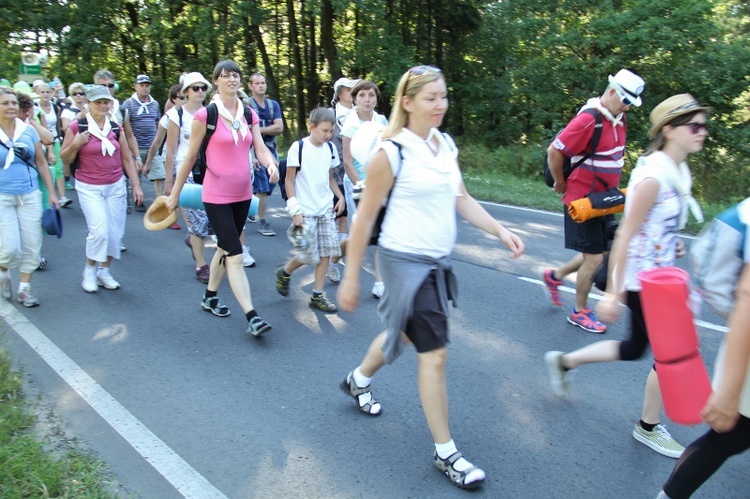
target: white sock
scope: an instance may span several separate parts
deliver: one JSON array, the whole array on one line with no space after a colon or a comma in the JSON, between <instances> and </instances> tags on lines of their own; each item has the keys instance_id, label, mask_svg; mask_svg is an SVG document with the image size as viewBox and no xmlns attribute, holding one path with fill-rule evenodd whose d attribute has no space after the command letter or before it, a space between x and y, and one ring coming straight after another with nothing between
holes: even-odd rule
<instances>
[{"instance_id":1,"label":"white sock","mask_svg":"<svg viewBox=\"0 0 750 499\"><path fill-rule=\"evenodd\" d=\"M10 278L11 277L9 269L7 269L4 271L0 270L0 277L6 278Z\"/></svg>"},{"instance_id":2,"label":"white sock","mask_svg":"<svg viewBox=\"0 0 750 499\"><path fill-rule=\"evenodd\" d=\"M363 388L369 386L371 382L372 378L366 376L361 372L361 368L359 367L353 371L353 377L356 387Z\"/></svg>"},{"instance_id":3,"label":"white sock","mask_svg":"<svg viewBox=\"0 0 750 499\"><path fill-rule=\"evenodd\" d=\"M446 459L458 451L453 439L448 442L443 444L435 443L436 452L441 459ZM484 479L485 475L484 471L480 469L476 469L467 475L464 483L468 484L478 480ZM473 467L472 463L471 463L461 456L453 465L455 470L461 472Z\"/></svg>"},{"instance_id":4,"label":"white sock","mask_svg":"<svg viewBox=\"0 0 750 499\"><path fill-rule=\"evenodd\" d=\"M99 267L98 271L97 269L97 274L108 275L109 275L109 267Z\"/></svg>"},{"instance_id":5,"label":"white sock","mask_svg":"<svg viewBox=\"0 0 750 499\"><path fill-rule=\"evenodd\" d=\"M84 270L89 273L94 274L95 274L97 270L96 266L91 266L87 264L86 265Z\"/></svg>"},{"instance_id":6,"label":"white sock","mask_svg":"<svg viewBox=\"0 0 750 499\"><path fill-rule=\"evenodd\" d=\"M19 285L18 292L21 293L26 291L30 289L30 283L24 282L20 282Z\"/></svg>"}]
</instances>

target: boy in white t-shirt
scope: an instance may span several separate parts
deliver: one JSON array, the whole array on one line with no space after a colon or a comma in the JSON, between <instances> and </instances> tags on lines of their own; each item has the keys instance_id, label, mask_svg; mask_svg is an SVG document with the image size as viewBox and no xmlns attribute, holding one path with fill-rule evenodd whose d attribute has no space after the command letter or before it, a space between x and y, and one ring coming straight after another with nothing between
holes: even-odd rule
<instances>
[{"instance_id":1,"label":"boy in white t-shirt","mask_svg":"<svg viewBox=\"0 0 750 499\"><path fill-rule=\"evenodd\" d=\"M287 156L286 188L288 196L286 211L293 217L293 225L289 231L304 229L304 244L297 247L297 255L285 264L278 267L276 275L276 289L283 296L288 296L291 273L304 265L316 264L313 290L309 307L329 313L337 312L337 306L327 299L323 291L330 258L341 255L334 212L339 215L344 210L345 200L334 178L333 169L340 163L337 151L330 142L335 124L335 113L330 108L315 108L310 115L310 136L292 144ZM339 201L333 206L333 193Z\"/></svg>"}]
</instances>

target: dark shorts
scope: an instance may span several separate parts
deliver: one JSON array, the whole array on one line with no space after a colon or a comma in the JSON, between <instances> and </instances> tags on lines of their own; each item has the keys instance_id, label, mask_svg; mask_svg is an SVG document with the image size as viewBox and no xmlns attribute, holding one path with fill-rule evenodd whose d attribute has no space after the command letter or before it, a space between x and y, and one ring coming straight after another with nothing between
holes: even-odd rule
<instances>
[{"instance_id":1,"label":"dark shorts","mask_svg":"<svg viewBox=\"0 0 750 499\"><path fill-rule=\"evenodd\" d=\"M340 215L336 215L336 218L346 218L348 215L348 211L345 202L344 206L344 210ZM343 195L344 192L344 188L343 183L338 185L339 189ZM334 193L333 198L334 208L338 200L338 198Z\"/></svg>"},{"instance_id":2,"label":"dark shorts","mask_svg":"<svg viewBox=\"0 0 750 499\"><path fill-rule=\"evenodd\" d=\"M565 206L564 216L565 248L588 254L602 254L608 246L608 223L614 219L614 215L610 215L594 218L581 223L576 222L570 217Z\"/></svg>"},{"instance_id":3,"label":"dark shorts","mask_svg":"<svg viewBox=\"0 0 750 499\"><path fill-rule=\"evenodd\" d=\"M405 334L414 345L418 353L424 353L436 350L445 346L448 341L448 319L446 315L440 308L436 280L437 271L433 270L427 277L418 290L414 300L412 317L408 320L405 330Z\"/></svg>"},{"instance_id":4,"label":"dark shorts","mask_svg":"<svg viewBox=\"0 0 750 499\"><path fill-rule=\"evenodd\" d=\"M276 184L274 183L270 183L268 173L266 167L262 166L256 171L254 171L253 180L252 182L253 194L265 194L269 196L271 195L273 191Z\"/></svg>"},{"instance_id":5,"label":"dark shorts","mask_svg":"<svg viewBox=\"0 0 750 499\"><path fill-rule=\"evenodd\" d=\"M217 238L217 246L225 251L227 256L242 255L242 246L239 237L243 230L245 222L247 218L251 200L248 200L225 204L204 203L206 215L211 226Z\"/></svg>"}]
</instances>

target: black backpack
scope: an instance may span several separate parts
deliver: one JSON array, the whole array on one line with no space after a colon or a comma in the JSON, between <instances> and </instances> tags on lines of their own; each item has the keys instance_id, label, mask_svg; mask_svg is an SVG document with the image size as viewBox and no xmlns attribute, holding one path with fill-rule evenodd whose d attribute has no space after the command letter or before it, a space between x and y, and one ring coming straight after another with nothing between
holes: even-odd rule
<instances>
[{"instance_id":1,"label":"black backpack","mask_svg":"<svg viewBox=\"0 0 750 499\"><path fill-rule=\"evenodd\" d=\"M215 103L211 103L206 107L207 111L206 132L204 137L195 163L192 168L193 181L197 184L203 184L207 167L206 154L207 145L211 137L215 131L218 120L218 109ZM244 114L248 127L252 127L252 111L248 106L243 105Z\"/></svg>"},{"instance_id":2,"label":"black backpack","mask_svg":"<svg viewBox=\"0 0 750 499\"><path fill-rule=\"evenodd\" d=\"M279 187L283 201L287 201L287 196L285 186L285 179L287 167L287 161L288 160L284 159L279 161L279 179L277 183ZM302 160L302 156L303 140L301 139L297 141L299 154L298 155L298 159L297 174L301 170ZM331 157L332 161L336 157L333 150L333 146L332 142L328 141L327 143L331 152Z\"/></svg>"},{"instance_id":3,"label":"black backpack","mask_svg":"<svg viewBox=\"0 0 750 499\"><path fill-rule=\"evenodd\" d=\"M571 164L571 159L564 155L563 170L563 176L566 181L573 170L595 154L598 146L602 131L602 117L599 111L595 109L589 108L581 112L592 115L595 119L596 123L588 154L587 154L574 164ZM547 153L544 157L543 175L546 184L550 187L554 187L554 179L549 169L547 158ZM557 135L563 131L561 130Z\"/></svg>"},{"instance_id":4,"label":"black backpack","mask_svg":"<svg viewBox=\"0 0 750 499\"><path fill-rule=\"evenodd\" d=\"M86 118L82 118L77 120L79 130L78 133L85 133L88 129L88 123ZM77 153L75 158L69 165L71 176L75 177L75 172L78 167L79 163L79 158ZM120 137L120 126L114 121L110 120L110 124L113 131L118 142Z\"/></svg>"}]
</instances>

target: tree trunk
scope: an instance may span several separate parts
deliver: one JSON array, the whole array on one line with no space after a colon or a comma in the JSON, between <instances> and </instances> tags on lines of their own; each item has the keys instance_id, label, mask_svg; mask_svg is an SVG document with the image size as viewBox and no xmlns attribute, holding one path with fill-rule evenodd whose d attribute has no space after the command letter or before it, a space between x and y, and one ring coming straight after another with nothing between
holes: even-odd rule
<instances>
[{"instance_id":1,"label":"tree trunk","mask_svg":"<svg viewBox=\"0 0 750 499\"><path fill-rule=\"evenodd\" d=\"M306 125L305 121L306 112L304 100L304 85L303 64L299 42L298 27L295 14L294 4L294 0L286 0L289 29L289 42L292 52L292 57L293 65L292 69L295 82L296 98L297 129L300 133L306 129Z\"/></svg>"},{"instance_id":2,"label":"tree trunk","mask_svg":"<svg viewBox=\"0 0 750 499\"><path fill-rule=\"evenodd\" d=\"M333 26L335 19L334 11L331 0L323 0L321 10L321 26L320 45L331 75L334 81L343 76L341 69L338 63L338 59L336 47L333 37Z\"/></svg>"}]
</instances>

